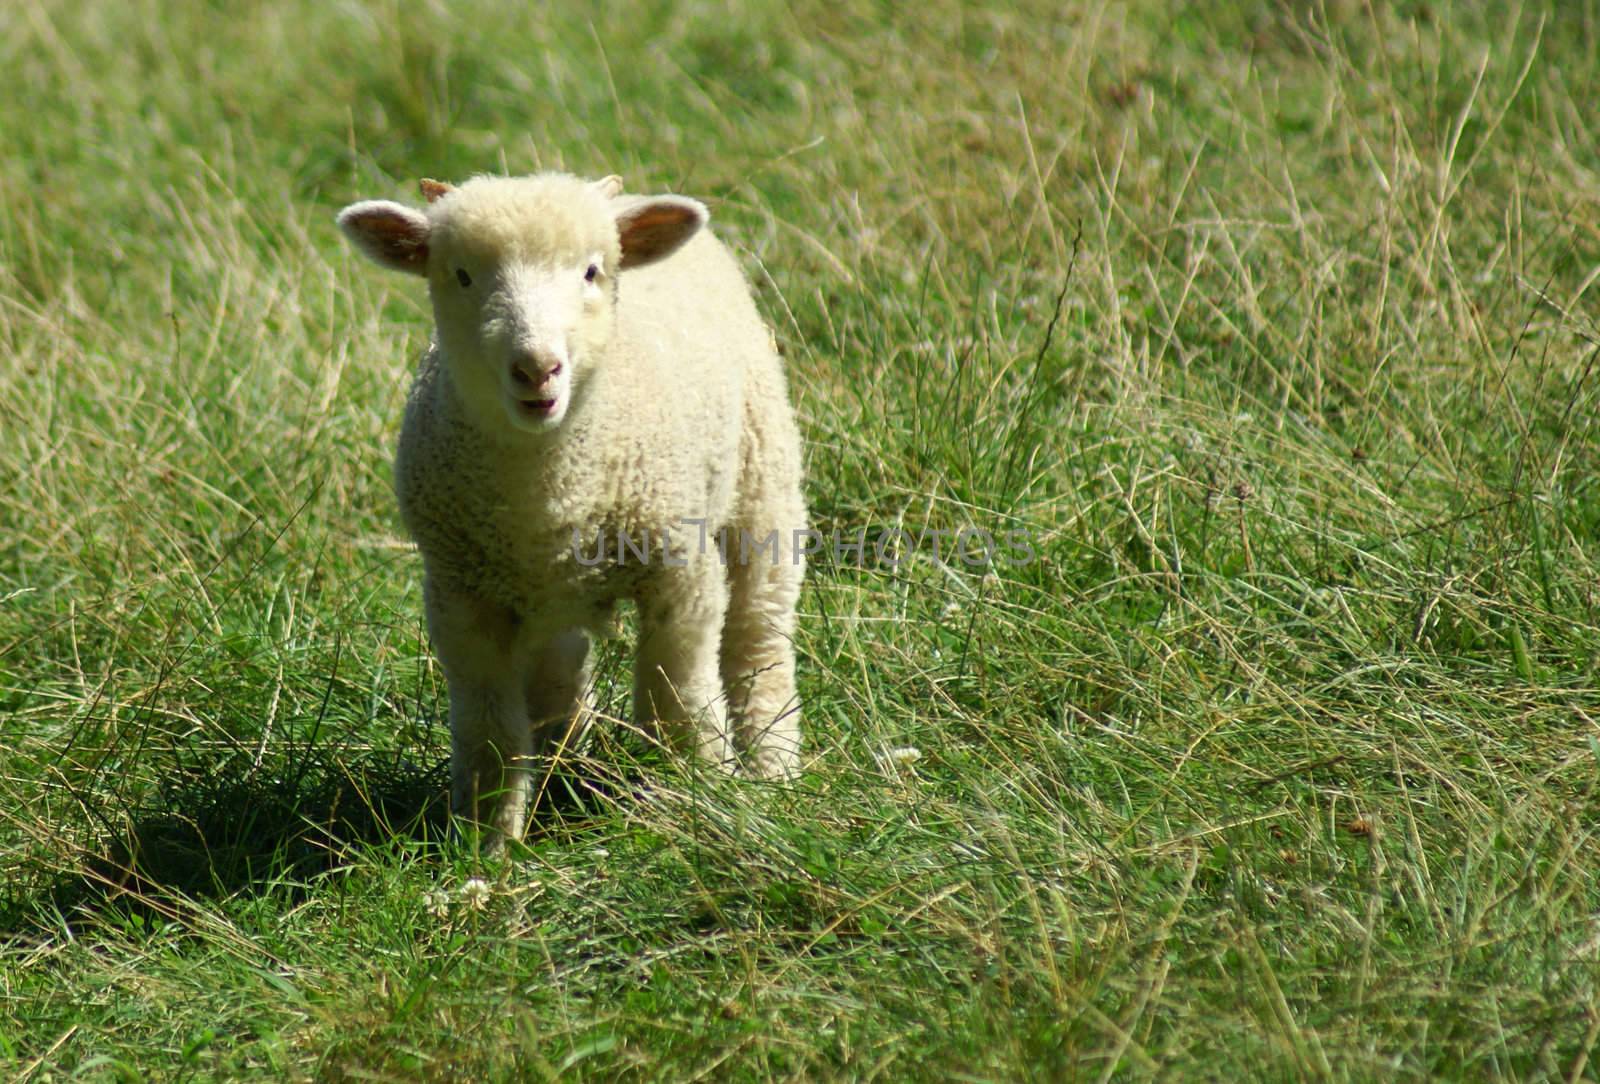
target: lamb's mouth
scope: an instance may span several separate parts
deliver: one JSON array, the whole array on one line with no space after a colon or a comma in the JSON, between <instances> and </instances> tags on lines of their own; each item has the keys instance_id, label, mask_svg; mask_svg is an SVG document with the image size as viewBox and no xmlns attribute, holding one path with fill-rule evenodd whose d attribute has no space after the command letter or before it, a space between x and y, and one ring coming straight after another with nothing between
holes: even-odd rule
<instances>
[{"instance_id":1,"label":"lamb's mouth","mask_svg":"<svg viewBox=\"0 0 1600 1084\"><path fill-rule=\"evenodd\" d=\"M526 418L535 419L546 419L555 411L559 401L556 397L544 399L516 399L516 408L519 415Z\"/></svg>"}]
</instances>

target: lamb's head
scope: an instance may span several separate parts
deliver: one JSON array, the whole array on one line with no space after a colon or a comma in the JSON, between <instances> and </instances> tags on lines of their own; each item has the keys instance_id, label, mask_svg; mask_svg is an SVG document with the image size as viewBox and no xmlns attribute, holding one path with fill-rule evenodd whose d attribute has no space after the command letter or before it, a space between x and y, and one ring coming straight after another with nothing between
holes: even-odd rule
<instances>
[{"instance_id":1,"label":"lamb's head","mask_svg":"<svg viewBox=\"0 0 1600 1084\"><path fill-rule=\"evenodd\" d=\"M708 215L702 203L678 196L620 197L620 178L589 182L563 174L518 178L477 177L457 187L424 180L425 212L388 201L364 201L345 208L337 222L358 249L382 265L427 278L444 367L459 397L478 425L494 430L541 432L558 428L605 354L612 332L618 275L669 256L703 225Z\"/></svg>"}]
</instances>

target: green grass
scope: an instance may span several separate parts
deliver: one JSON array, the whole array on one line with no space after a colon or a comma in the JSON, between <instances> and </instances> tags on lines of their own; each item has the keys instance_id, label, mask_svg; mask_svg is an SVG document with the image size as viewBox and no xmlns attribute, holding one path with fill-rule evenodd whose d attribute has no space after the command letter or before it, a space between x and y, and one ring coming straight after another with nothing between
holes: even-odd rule
<instances>
[{"instance_id":1,"label":"green grass","mask_svg":"<svg viewBox=\"0 0 1600 1084\"><path fill-rule=\"evenodd\" d=\"M771 4L221 3L89 2L7 6L0 20L0 987L0 1074L26 1080L437 1080L1596 1079L1600 1064L1600 339L1593 288L1600 260L1599 13L1591 4L1079 4ZM420 620L419 562L400 537L387 473L400 407L428 322L419 287L365 266L340 243L331 216L357 197L416 198L415 178L559 167L702 196L745 261L783 345L809 451L809 498L821 530L1026 529L1039 560L990 570L934 562L927 546L894 567L822 557L809 577L799 637L812 769L793 787L742 784L653 759L618 732L593 751L600 778L556 796L517 862L488 863L444 832L445 699ZM627 656L613 644L600 669L604 708L627 714Z\"/></svg>"}]
</instances>

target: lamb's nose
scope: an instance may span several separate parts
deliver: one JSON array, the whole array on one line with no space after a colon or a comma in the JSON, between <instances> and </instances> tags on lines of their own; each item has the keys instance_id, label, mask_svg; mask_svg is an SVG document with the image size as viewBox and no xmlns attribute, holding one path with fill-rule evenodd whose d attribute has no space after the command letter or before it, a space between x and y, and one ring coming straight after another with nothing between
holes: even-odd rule
<instances>
[{"instance_id":1,"label":"lamb's nose","mask_svg":"<svg viewBox=\"0 0 1600 1084\"><path fill-rule=\"evenodd\" d=\"M510 376L514 385L520 388L531 389L538 387L561 372L562 368L560 361L528 351L513 358L510 365Z\"/></svg>"}]
</instances>

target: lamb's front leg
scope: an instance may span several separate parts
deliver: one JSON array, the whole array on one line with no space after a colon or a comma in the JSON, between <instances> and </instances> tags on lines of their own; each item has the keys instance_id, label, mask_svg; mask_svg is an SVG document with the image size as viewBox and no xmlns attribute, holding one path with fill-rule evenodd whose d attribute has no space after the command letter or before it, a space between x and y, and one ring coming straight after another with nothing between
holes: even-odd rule
<instances>
[{"instance_id":1,"label":"lamb's front leg","mask_svg":"<svg viewBox=\"0 0 1600 1084\"><path fill-rule=\"evenodd\" d=\"M719 568L706 561L662 575L639 600L640 634L635 666L634 717L639 726L679 749L692 748L701 759L730 771L734 766L719 666L721 630L728 602L727 586Z\"/></svg>"},{"instance_id":2,"label":"lamb's front leg","mask_svg":"<svg viewBox=\"0 0 1600 1084\"><path fill-rule=\"evenodd\" d=\"M521 838L531 783L532 738L520 663L515 650L517 622L513 613L429 575L424 585L428 629L448 683L452 748L452 809L456 814L493 829L505 837ZM490 847L498 846L499 839L490 839Z\"/></svg>"}]
</instances>

